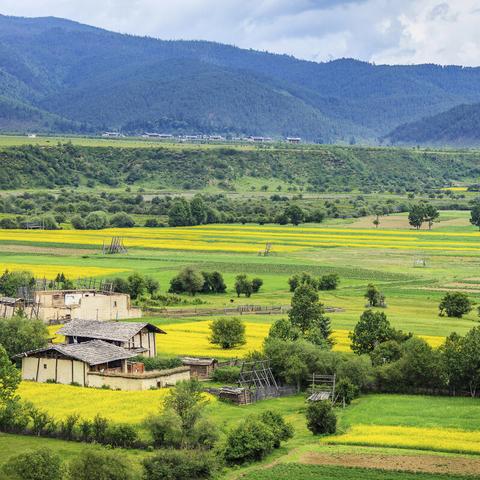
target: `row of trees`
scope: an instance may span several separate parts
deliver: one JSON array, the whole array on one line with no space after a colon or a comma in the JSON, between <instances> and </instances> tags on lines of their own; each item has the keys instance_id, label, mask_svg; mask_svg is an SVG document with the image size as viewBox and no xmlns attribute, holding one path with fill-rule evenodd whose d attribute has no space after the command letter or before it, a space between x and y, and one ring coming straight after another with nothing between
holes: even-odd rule
<instances>
[{"instance_id":1,"label":"row of trees","mask_svg":"<svg viewBox=\"0 0 480 480\"><path fill-rule=\"evenodd\" d=\"M340 279L338 275L334 273L323 275L317 279L305 271L300 274L295 274L291 277L288 280L289 287L291 292L294 292L297 287L301 285L308 285L312 287L317 290L336 290L340 282Z\"/></svg>"},{"instance_id":2,"label":"row of trees","mask_svg":"<svg viewBox=\"0 0 480 480\"><path fill-rule=\"evenodd\" d=\"M408 218L409 224L417 229L420 229L424 222L427 222L429 229L431 229L434 222L438 219L440 214L436 207L428 203L419 203L411 207L409 211Z\"/></svg>"}]
</instances>

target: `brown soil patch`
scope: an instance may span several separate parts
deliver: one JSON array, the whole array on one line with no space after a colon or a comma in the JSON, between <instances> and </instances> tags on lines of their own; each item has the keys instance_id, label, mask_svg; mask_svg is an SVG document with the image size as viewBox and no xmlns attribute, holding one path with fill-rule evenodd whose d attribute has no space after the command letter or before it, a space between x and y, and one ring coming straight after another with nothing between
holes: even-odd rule
<instances>
[{"instance_id":1,"label":"brown soil patch","mask_svg":"<svg viewBox=\"0 0 480 480\"><path fill-rule=\"evenodd\" d=\"M312 465L325 465L376 469L398 471L421 472L429 473L450 474L478 476L480 471L480 458L456 457L452 457L428 455L393 455L371 454L328 454L311 452L303 455L300 460L301 463Z\"/></svg>"},{"instance_id":2,"label":"brown soil patch","mask_svg":"<svg viewBox=\"0 0 480 480\"><path fill-rule=\"evenodd\" d=\"M408 222L408 218L406 216L394 215L389 216L382 216L379 218L380 222L378 230L387 229L412 229ZM453 226L469 226L471 222L466 218L454 218L437 222L432 225L432 231L440 227ZM362 217L349 224L345 225L346 227L359 228L375 228L373 224L374 216L368 216L366 217ZM425 223L421 230L428 230L428 227Z\"/></svg>"},{"instance_id":3,"label":"brown soil patch","mask_svg":"<svg viewBox=\"0 0 480 480\"><path fill-rule=\"evenodd\" d=\"M16 245L0 244L0 252L10 252L31 253L48 254L67 255L86 254L90 254L99 253L92 249L68 248L45 247L25 245Z\"/></svg>"}]
</instances>

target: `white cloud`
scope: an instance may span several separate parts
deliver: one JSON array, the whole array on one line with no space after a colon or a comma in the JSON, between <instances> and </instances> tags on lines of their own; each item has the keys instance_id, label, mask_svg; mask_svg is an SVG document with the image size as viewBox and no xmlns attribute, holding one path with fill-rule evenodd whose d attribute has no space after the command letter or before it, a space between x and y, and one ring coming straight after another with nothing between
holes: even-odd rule
<instances>
[{"instance_id":1,"label":"white cloud","mask_svg":"<svg viewBox=\"0 0 480 480\"><path fill-rule=\"evenodd\" d=\"M240 46L291 54L299 57L319 61L346 56L381 63L429 63L475 65L480 63L480 36L477 32L480 16L478 0L174 0L0 0L0 13L27 16L57 16L71 19L116 31L168 39L206 39Z\"/></svg>"}]
</instances>

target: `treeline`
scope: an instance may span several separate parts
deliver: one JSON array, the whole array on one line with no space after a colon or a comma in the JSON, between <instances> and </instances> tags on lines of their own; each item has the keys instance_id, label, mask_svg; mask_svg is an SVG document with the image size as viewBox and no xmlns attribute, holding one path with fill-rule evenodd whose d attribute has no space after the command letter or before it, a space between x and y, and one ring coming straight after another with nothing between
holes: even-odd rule
<instances>
[{"instance_id":1,"label":"treeline","mask_svg":"<svg viewBox=\"0 0 480 480\"><path fill-rule=\"evenodd\" d=\"M205 148L149 148L81 147L69 143L48 147L24 145L0 149L0 189L77 187L86 184L90 186L117 187L123 185L154 185L158 188L203 189L214 184L227 190L233 190L235 182L243 177L249 177L277 180L284 184L311 192L347 192L357 189L363 192L386 192L419 191L443 187L446 179L453 181L478 177L480 173L479 160L480 154L461 151L430 152L413 149L371 148L330 146L287 149L241 149L233 147Z\"/></svg>"}]
</instances>

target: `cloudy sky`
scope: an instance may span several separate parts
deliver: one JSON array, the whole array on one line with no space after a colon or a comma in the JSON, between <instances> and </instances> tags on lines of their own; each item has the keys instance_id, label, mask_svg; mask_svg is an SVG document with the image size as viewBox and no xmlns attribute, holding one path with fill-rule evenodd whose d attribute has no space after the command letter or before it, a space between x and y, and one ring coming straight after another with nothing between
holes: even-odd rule
<instances>
[{"instance_id":1,"label":"cloudy sky","mask_svg":"<svg viewBox=\"0 0 480 480\"><path fill-rule=\"evenodd\" d=\"M238 46L294 55L301 58L320 61L341 57L352 57L378 63L421 63L430 62L443 64L480 65L480 0L0 0L0 13L8 15L31 16L55 16L67 18L116 31L168 39L207 39Z\"/></svg>"}]
</instances>

